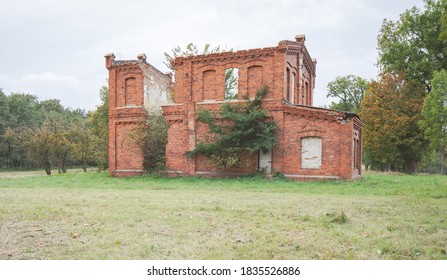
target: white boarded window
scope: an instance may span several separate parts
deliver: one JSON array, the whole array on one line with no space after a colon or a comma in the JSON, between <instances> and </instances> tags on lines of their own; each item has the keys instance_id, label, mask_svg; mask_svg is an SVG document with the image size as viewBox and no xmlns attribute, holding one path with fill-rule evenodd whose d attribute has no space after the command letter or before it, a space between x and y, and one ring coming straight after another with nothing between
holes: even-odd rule
<instances>
[{"instance_id":1,"label":"white boarded window","mask_svg":"<svg viewBox=\"0 0 447 280\"><path fill-rule=\"evenodd\" d=\"M301 139L301 169L321 169L322 147L322 139L319 137L306 137Z\"/></svg>"}]
</instances>

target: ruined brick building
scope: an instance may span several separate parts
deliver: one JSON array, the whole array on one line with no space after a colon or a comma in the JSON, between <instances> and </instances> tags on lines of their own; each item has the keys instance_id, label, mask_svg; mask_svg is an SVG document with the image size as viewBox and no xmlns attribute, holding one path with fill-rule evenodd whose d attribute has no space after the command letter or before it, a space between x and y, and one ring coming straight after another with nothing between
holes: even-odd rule
<instances>
[{"instance_id":1,"label":"ruined brick building","mask_svg":"<svg viewBox=\"0 0 447 280\"><path fill-rule=\"evenodd\" d=\"M363 124L357 115L352 113L312 107L316 72L316 60L313 60L306 49L304 35L299 35L292 41L280 41L276 47L210 54L176 58L173 62L175 69L175 76L173 88L173 99L170 101L171 85L171 76L162 73L146 62L146 56L140 55L136 61L117 61L113 54L106 55L106 64L109 74L109 173L114 176L127 176L142 173L142 153L134 142L128 140L129 133L140 123L144 122L147 115L146 110L152 106L161 106L165 118L169 124L168 139L166 150L166 172L171 175L200 176L222 176L252 173L262 169L268 174L280 172L289 178L298 180L321 179L353 179L361 176L362 128ZM203 109L218 111L223 102L244 102L243 95L253 97L258 89L267 84L269 91L263 102L263 108L267 109L269 117L274 119L279 126L277 133L278 145L266 153L261 152L247 157L242 166L236 169L224 170L215 166L203 155L190 159L184 153L192 150L198 142L207 138L207 125L197 121L197 111ZM232 94L227 94L225 86L225 75L229 68L234 70L237 85Z\"/></svg>"}]
</instances>

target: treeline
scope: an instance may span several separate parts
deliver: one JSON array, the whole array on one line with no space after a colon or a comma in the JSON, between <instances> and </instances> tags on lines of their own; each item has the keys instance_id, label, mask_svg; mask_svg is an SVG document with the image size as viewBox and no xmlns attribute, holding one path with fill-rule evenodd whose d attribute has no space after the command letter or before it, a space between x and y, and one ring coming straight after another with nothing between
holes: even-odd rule
<instances>
[{"instance_id":1,"label":"treeline","mask_svg":"<svg viewBox=\"0 0 447 280\"><path fill-rule=\"evenodd\" d=\"M363 138L363 164L368 168L396 171L411 173L419 171L444 173L447 144L447 0L426 0L423 10L415 7L403 12L398 20L394 21L385 19L378 36L378 48L379 54L377 63L380 71L379 79L369 82L359 77L351 75L340 77L328 84L328 97L337 97L339 101L332 104L331 108L340 110L353 111L359 114L365 124Z\"/></svg>"},{"instance_id":2,"label":"treeline","mask_svg":"<svg viewBox=\"0 0 447 280\"><path fill-rule=\"evenodd\" d=\"M108 145L108 87L101 87L100 94L102 103L95 111L87 113L83 110L66 108L57 99L39 100L35 95L24 93L13 93L6 95L0 88L0 168L26 168L43 167L49 176L55 167L59 173L65 173L67 166L75 165L80 166L86 171L88 165L95 165L101 170L107 167Z\"/></svg>"}]
</instances>

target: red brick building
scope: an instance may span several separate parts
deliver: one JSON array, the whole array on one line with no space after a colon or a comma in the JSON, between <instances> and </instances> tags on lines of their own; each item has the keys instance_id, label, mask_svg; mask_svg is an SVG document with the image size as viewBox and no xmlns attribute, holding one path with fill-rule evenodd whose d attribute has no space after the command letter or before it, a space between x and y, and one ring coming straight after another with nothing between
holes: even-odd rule
<instances>
[{"instance_id":1,"label":"red brick building","mask_svg":"<svg viewBox=\"0 0 447 280\"><path fill-rule=\"evenodd\" d=\"M316 72L316 60L312 60L305 46L305 37L301 34L292 41L280 41L276 47L175 58L173 63L175 70L174 98L171 103L162 104L163 114L169 125L166 158L167 173L172 175L223 176L253 173L262 169L268 174L280 172L289 178L298 180L321 179L350 179L359 178L361 174L361 133L363 124L356 114L312 107ZM197 142L204 141L208 134L206 125L197 121L197 111L203 109L218 111L223 102L244 102L243 95L253 97L258 89L267 84L269 91L263 102L263 106L280 127L277 132L278 144L270 152L248 155L240 169L224 170L213 165L207 158L200 156L190 159L184 153L193 150ZM115 101L130 97L122 97L118 89L125 87L125 72L119 75L116 69L148 64L144 62L116 62L110 54L106 59L109 71L110 111L110 174L115 175L130 175L141 166L141 153L134 147L117 146L124 134L133 124L144 120L144 106L140 104L137 113L125 106L115 107L124 101ZM135 100L142 101L143 86L140 81L144 71L134 71L137 84ZM232 69L237 84L231 91L227 90L225 77L228 69ZM165 84L168 85L168 76L164 75L166 79ZM123 173L122 168L130 171Z\"/></svg>"},{"instance_id":2,"label":"red brick building","mask_svg":"<svg viewBox=\"0 0 447 280\"><path fill-rule=\"evenodd\" d=\"M141 150L133 134L138 130L139 126L144 125L147 119L147 112L153 107L158 107L163 104L168 104L170 101L169 97L171 92L171 76L164 74L148 63L144 54L138 55L137 60L129 60L119 61L115 60L114 54L106 54L106 67L109 71L109 174L113 176L131 176L138 175L144 172L143 165L143 158Z\"/></svg>"}]
</instances>

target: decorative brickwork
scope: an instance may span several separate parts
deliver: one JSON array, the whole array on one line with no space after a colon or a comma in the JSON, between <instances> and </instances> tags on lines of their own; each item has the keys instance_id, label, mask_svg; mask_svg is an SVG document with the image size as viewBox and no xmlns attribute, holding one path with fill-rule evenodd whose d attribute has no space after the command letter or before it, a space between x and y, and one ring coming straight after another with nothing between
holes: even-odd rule
<instances>
[{"instance_id":1,"label":"decorative brickwork","mask_svg":"<svg viewBox=\"0 0 447 280\"><path fill-rule=\"evenodd\" d=\"M279 172L292 179L301 180L326 179L351 179L360 177L361 171L362 128L363 124L356 114L312 107L316 73L316 60L312 59L305 46L305 36L299 35L292 41L282 41L275 47L176 58L173 62L175 69L175 80L173 104L162 104L163 114L169 125L166 155L167 174L186 176L230 176L253 173L260 169L272 174ZM262 105L268 112L269 118L273 118L280 126L277 132L278 144L269 153L246 155L242 167L229 170L224 170L216 166L206 157L200 156L191 159L186 157L186 152L193 150L196 144L210 136L206 125L197 121L197 111L203 108L217 113L224 102L238 103L244 102L243 95L253 98L256 92L263 85L270 87ZM110 114L113 131L110 132L111 162L115 168L110 174L120 176L120 168L136 168L141 161L138 151L128 144L127 152L135 156L129 157L120 145L121 134L129 130L129 126L118 133L115 128L118 121L129 121L138 122L145 118L140 89L144 77L148 76L147 72L141 70L142 62L128 61L114 65L109 56L106 62L110 71L111 104L115 106ZM225 69L238 68L238 100L225 100ZM127 106L121 115L121 104ZM119 163L120 159L130 163Z\"/></svg>"}]
</instances>

